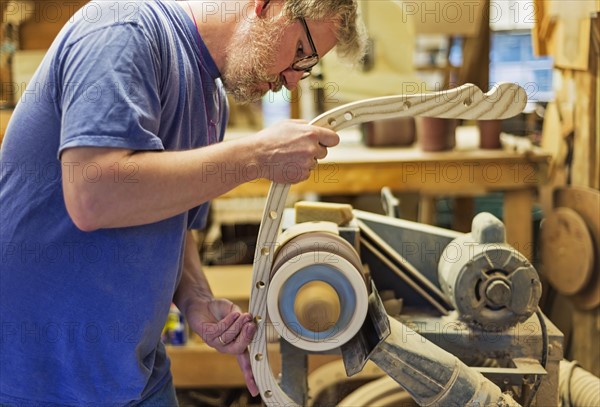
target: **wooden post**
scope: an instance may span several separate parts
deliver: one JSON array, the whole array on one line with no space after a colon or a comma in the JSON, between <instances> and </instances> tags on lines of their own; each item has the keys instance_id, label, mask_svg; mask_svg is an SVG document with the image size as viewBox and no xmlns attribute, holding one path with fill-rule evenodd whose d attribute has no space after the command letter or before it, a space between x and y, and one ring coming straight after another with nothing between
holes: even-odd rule
<instances>
[{"instance_id":1,"label":"wooden post","mask_svg":"<svg viewBox=\"0 0 600 407\"><path fill-rule=\"evenodd\" d=\"M506 228L507 242L524 255L530 261L532 261L534 240L533 239L532 215L533 197L533 191L529 189L516 190L506 191L504 195L503 218Z\"/></svg>"},{"instance_id":2,"label":"wooden post","mask_svg":"<svg viewBox=\"0 0 600 407\"><path fill-rule=\"evenodd\" d=\"M473 197L454 197L453 217L452 224L452 229L457 231L466 233L471 231L472 220L475 214L475 205Z\"/></svg>"},{"instance_id":3,"label":"wooden post","mask_svg":"<svg viewBox=\"0 0 600 407\"><path fill-rule=\"evenodd\" d=\"M422 195L420 198L419 208L418 215L418 221L424 224L435 225L436 221L436 198L432 196Z\"/></svg>"}]
</instances>

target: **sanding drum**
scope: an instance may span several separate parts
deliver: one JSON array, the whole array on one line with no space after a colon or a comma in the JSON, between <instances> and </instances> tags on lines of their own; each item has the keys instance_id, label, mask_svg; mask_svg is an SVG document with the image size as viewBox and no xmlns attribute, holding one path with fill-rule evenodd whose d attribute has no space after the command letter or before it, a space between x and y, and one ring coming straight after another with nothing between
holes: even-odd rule
<instances>
[{"instance_id":1,"label":"sanding drum","mask_svg":"<svg viewBox=\"0 0 600 407\"><path fill-rule=\"evenodd\" d=\"M310 351L326 351L339 347L351 339L361 327L367 314L368 293L359 255L352 245L337 234L337 226L328 222L313 222L294 226L280 236L273 264L267 299L267 310L273 326L282 338L299 348Z\"/></svg>"}]
</instances>

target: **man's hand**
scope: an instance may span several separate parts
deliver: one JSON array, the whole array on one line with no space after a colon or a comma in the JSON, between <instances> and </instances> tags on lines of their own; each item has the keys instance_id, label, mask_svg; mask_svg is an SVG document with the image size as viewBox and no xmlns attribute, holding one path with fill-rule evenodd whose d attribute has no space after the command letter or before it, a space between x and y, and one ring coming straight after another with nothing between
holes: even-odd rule
<instances>
[{"instance_id":1,"label":"man's hand","mask_svg":"<svg viewBox=\"0 0 600 407\"><path fill-rule=\"evenodd\" d=\"M240 309L230 301L225 299L212 299L195 301L189 305L185 316L191 328L210 346L223 353L234 354L243 373L249 392L254 396L258 395L259 391L252 373L249 355L247 348L252 340L257 329L252 317L249 313L242 313Z\"/></svg>"},{"instance_id":2,"label":"man's hand","mask_svg":"<svg viewBox=\"0 0 600 407\"><path fill-rule=\"evenodd\" d=\"M265 129L252 136L252 149L256 152L259 166L261 170L260 178L265 178L278 183L295 183L305 180L310 176L310 172L316 167L317 161L327 156L327 148L335 146L339 143L339 136L332 130L316 126L311 126L300 120L287 120Z\"/></svg>"}]
</instances>

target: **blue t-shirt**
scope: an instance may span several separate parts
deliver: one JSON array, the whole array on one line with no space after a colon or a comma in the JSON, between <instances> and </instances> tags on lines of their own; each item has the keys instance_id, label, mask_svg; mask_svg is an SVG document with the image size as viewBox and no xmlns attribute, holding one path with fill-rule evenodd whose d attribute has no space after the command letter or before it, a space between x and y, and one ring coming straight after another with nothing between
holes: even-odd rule
<instances>
[{"instance_id":1,"label":"blue t-shirt","mask_svg":"<svg viewBox=\"0 0 600 407\"><path fill-rule=\"evenodd\" d=\"M89 2L59 34L24 93L9 124L1 152L0 195L0 402L30 405L121 405L146 398L170 378L169 362L159 338L182 270L183 243L187 229L203 227L207 213L206 204L168 219L148 225L83 232L75 226L66 211L61 182L61 171L81 171L90 183L102 177L116 177L115 171L121 171L120 182L136 182L137 167L114 168L110 173L102 173L97 165L59 162L60 154L65 148L97 146L144 150L185 150L205 146L222 140L227 119L227 102L217 68L194 25L178 3L167 2L114 2Z\"/></svg>"}]
</instances>

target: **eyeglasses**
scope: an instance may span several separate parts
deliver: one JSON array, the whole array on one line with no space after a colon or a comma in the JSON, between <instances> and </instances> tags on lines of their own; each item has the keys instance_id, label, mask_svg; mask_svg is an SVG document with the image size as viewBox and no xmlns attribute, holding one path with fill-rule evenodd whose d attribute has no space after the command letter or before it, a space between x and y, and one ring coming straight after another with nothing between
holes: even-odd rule
<instances>
[{"instance_id":1,"label":"eyeglasses","mask_svg":"<svg viewBox=\"0 0 600 407\"><path fill-rule=\"evenodd\" d=\"M298 17L305 30L312 52L312 54L307 56L302 57L292 63L291 68L296 71L304 72L304 73L301 79L304 79L310 76L312 68L319 62L319 56L317 52L312 38L305 19L302 17Z\"/></svg>"}]
</instances>

